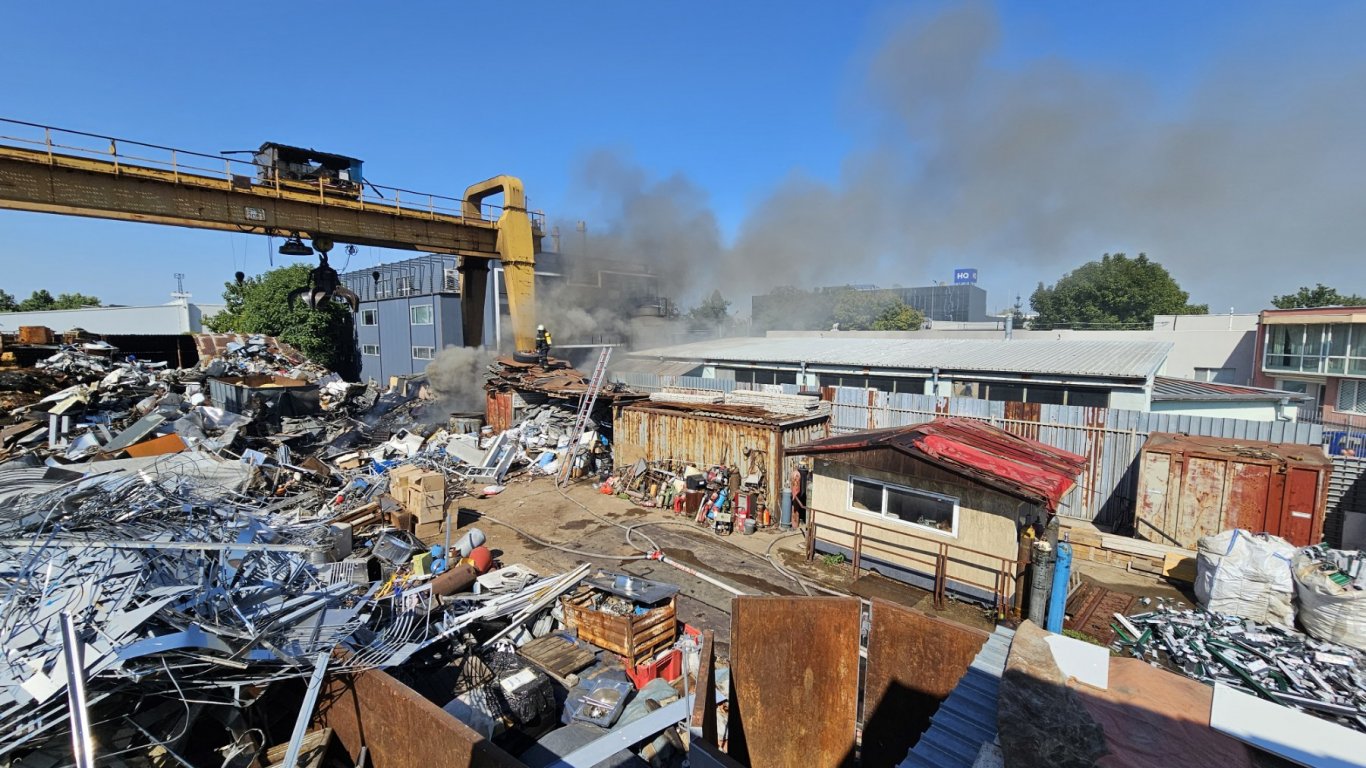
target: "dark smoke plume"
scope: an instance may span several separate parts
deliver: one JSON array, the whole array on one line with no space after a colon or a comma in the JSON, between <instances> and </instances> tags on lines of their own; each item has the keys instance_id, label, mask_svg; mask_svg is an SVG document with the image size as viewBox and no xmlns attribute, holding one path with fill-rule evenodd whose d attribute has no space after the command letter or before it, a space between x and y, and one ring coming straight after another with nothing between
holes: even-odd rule
<instances>
[{"instance_id":1,"label":"dark smoke plume","mask_svg":"<svg viewBox=\"0 0 1366 768\"><path fill-rule=\"evenodd\" d=\"M828 184L795 171L745 219L732 243L724 244L704 192L680 174L656 180L617 155L600 152L584 160L580 175L602 215L591 220L590 249L624 258L643 259L665 271L686 306L718 287L745 314L749 296L783 284L811 287L856 282L914 285L947 278L956 265L981 268L993 308L1106 252L1145 252L1169 269L1195 301L1252 312L1267 305L1271 296L1320 279L1358 294L1366 285L1359 254L1366 237L1366 98L1366 66L1340 19L1323 19L1317 33L1284 34L1269 46L1248 43L1225 52L1182 98L1164 97L1140 74L1108 73L1057 56L1004 65L998 63L1004 31L994 8L973 4L908 18L882 40L867 69L865 122L877 125L878 140L845 159L840 179ZM566 252L575 253L572 226L565 230Z\"/></svg>"}]
</instances>

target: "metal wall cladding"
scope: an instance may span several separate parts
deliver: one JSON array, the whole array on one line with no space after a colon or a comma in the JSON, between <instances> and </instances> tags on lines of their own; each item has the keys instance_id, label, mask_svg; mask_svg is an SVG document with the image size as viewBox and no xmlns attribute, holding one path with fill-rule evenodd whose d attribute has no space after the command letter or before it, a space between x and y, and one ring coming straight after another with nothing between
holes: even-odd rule
<instances>
[{"instance_id":1,"label":"metal wall cladding","mask_svg":"<svg viewBox=\"0 0 1366 768\"><path fill-rule=\"evenodd\" d=\"M513 393L509 391L503 392L494 391L486 394L486 409L485 420L495 433L500 433L511 428L513 424Z\"/></svg>"},{"instance_id":2,"label":"metal wall cladding","mask_svg":"<svg viewBox=\"0 0 1366 768\"><path fill-rule=\"evenodd\" d=\"M1106 408L1005 402L904 393L887 393L862 388L826 387L822 396L833 404L828 432L836 434L924 423L940 416L957 416L980 419L1011 432L1088 457L1081 484L1064 498L1058 513L1067 517L1090 521L1112 530L1125 531L1134 525L1139 456L1149 434L1156 432L1182 432L1196 435L1319 446L1323 439L1322 425L1303 422L1267 422L1144 412ZM747 388L732 381L691 377L672 377L629 372L619 377L644 390L678 386L725 391ZM797 387L784 384L784 391L796 394Z\"/></svg>"},{"instance_id":3,"label":"metal wall cladding","mask_svg":"<svg viewBox=\"0 0 1366 768\"><path fill-rule=\"evenodd\" d=\"M679 376L659 375L647 372L627 372L612 372L609 377L613 381L620 381L636 389L649 392L656 392L668 387L678 387L714 390L721 392L730 392L743 387L737 385L737 381L690 376Z\"/></svg>"},{"instance_id":4,"label":"metal wall cladding","mask_svg":"<svg viewBox=\"0 0 1366 768\"><path fill-rule=\"evenodd\" d=\"M977 418L1004 430L1085 456L1088 460L1080 485L1064 498L1058 513L1066 517L1090 521L1112 530L1123 531L1133 526L1139 454L1150 433L1168 431L1229 438L1319 446L1323 438L1321 425L1295 422L1261 422L1087 407L1006 402L905 393L887 393L862 388L830 387L822 395L833 403L830 432L837 434L925 423L941 416Z\"/></svg>"},{"instance_id":5,"label":"metal wall cladding","mask_svg":"<svg viewBox=\"0 0 1366 768\"><path fill-rule=\"evenodd\" d=\"M1321 541L1331 465L1317 448L1297 456L1278 446L1195 438L1158 432L1142 452L1139 469L1136 535L1151 541L1194 549L1201 537L1234 528L1277 535L1300 547Z\"/></svg>"},{"instance_id":6,"label":"metal wall cladding","mask_svg":"<svg viewBox=\"0 0 1366 768\"><path fill-rule=\"evenodd\" d=\"M769 505L774 504L793 464L785 455L784 448L826 436L827 417L790 422L784 425L696 415L674 411L652 409L645 405L633 405L618 410L614 425L613 459L616 466L625 468L639 460L656 461L671 459L691 463L699 467L717 465L738 466L742 472L749 471L745 449L764 451L769 460L764 467Z\"/></svg>"},{"instance_id":7,"label":"metal wall cladding","mask_svg":"<svg viewBox=\"0 0 1366 768\"><path fill-rule=\"evenodd\" d=\"M1335 547L1342 548L1343 544L1344 524L1348 513L1366 514L1366 457L1333 456L1334 469L1329 482L1324 527L1324 537Z\"/></svg>"}]
</instances>

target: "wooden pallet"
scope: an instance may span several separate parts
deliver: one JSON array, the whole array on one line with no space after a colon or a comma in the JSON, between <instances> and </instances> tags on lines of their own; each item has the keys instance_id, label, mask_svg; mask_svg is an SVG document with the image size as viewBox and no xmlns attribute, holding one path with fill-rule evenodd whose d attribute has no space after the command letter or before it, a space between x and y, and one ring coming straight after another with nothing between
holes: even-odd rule
<instances>
[{"instance_id":1,"label":"wooden pallet","mask_svg":"<svg viewBox=\"0 0 1366 768\"><path fill-rule=\"evenodd\" d=\"M561 598L564 609L566 625L577 632L578 637L622 656L634 666L647 662L659 651L672 644L677 638L677 619L673 596L664 604L640 615L622 616L597 611L591 606L595 589L586 586Z\"/></svg>"},{"instance_id":2,"label":"wooden pallet","mask_svg":"<svg viewBox=\"0 0 1366 768\"><path fill-rule=\"evenodd\" d=\"M563 678L584 668L594 662L595 654L562 634L551 634L528 642L517 650L520 655L554 675Z\"/></svg>"},{"instance_id":3,"label":"wooden pallet","mask_svg":"<svg viewBox=\"0 0 1366 768\"><path fill-rule=\"evenodd\" d=\"M1064 622L1064 627L1082 632L1107 645L1114 641L1116 635L1110 625L1113 620L1113 613L1128 615L1139 597L1110 590L1096 583L1084 581L1078 589L1068 599L1066 612L1069 618Z\"/></svg>"}]
</instances>

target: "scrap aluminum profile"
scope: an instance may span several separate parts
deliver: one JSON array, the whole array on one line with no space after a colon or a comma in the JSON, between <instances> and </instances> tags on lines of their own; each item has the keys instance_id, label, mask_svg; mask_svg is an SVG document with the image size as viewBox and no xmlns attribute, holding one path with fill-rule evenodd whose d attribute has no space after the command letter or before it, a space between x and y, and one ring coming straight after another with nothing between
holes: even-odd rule
<instances>
[{"instance_id":1,"label":"scrap aluminum profile","mask_svg":"<svg viewBox=\"0 0 1366 768\"><path fill-rule=\"evenodd\" d=\"M197 484L193 475L149 477L114 475L87 479L0 509L0 574L0 642L10 663L0 665L0 762L19 749L49 741L67 730L85 740L85 727L64 727L70 717L114 696L220 699L235 687L309 675L316 655L350 648L346 668L355 671L392 664L412 656L395 651L424 645L435 632L428 618L413 611L375 611L377 583L331 580L308 556L332 535L324 521L300 522L289 508L261 515L262 503ZM66 704L63 690L76 698L76 685L44 671L61 667L73 643L63 638L60 612L80 617L90 639L78 670L85 680L82 704Z\"/></svg>"},{"instance_id":2,"label":"scrap aluminum profile","mask_svg":"<svg viewBox=\"0 0 1366 768\"><path fill-rule=\"evenodd\" d=\"M1114 649L1151 662L1163 661L1175 671L1207 684L1224 684L1277 703L1338 721L1354 729L1366 731L1366 653L1330 642L1317 640L1291 631L1235 617L1201 611L1176 611L1160 605L1158 610L1126 617L1130 626L1116 626L1117 638Z\"/></svg>"}]
</instances>

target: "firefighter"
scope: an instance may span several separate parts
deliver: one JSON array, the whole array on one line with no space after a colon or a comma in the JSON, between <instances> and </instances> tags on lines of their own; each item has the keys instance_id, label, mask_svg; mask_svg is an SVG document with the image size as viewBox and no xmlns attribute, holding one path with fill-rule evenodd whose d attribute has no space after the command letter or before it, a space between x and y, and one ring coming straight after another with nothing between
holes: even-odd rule
<instances>
[{"instance_id":1,"label":"firefighter","mask_svg":"<svg viewBox=\"0 0 1366 768\"><path fill-rule=\"evenodd\" d=\"M552 341L551 335L546 329L544 325L538 325L536 331L536 351L539 363L541 367L546 367L548 363L548 356Z\"/></svg>"}]
</instances>

